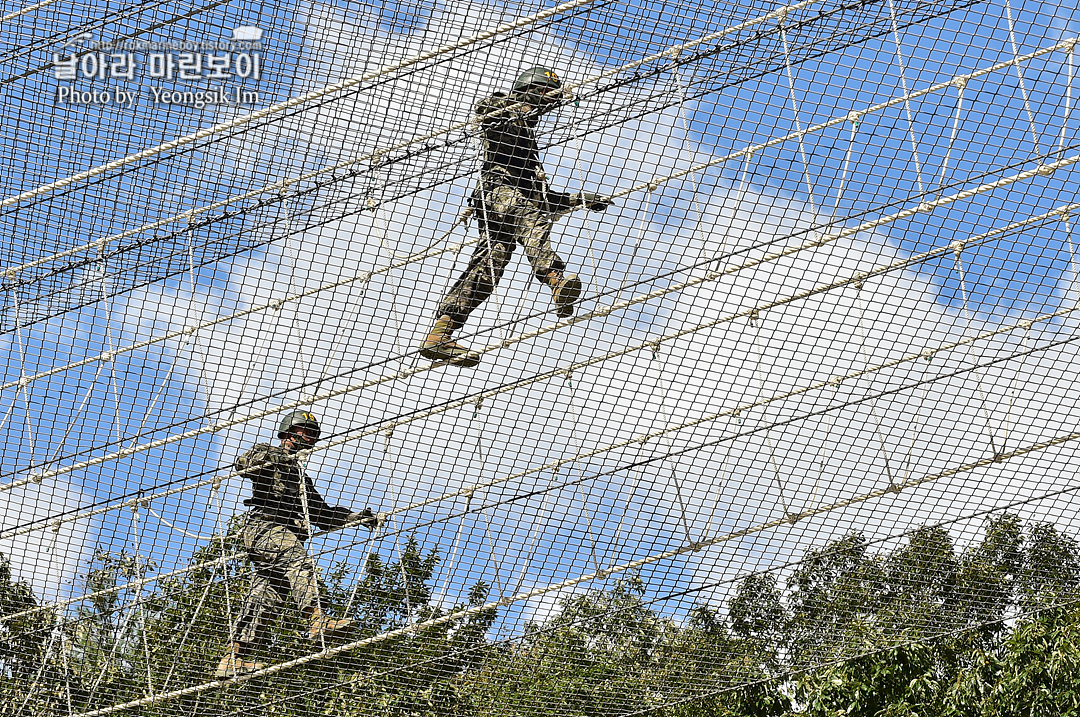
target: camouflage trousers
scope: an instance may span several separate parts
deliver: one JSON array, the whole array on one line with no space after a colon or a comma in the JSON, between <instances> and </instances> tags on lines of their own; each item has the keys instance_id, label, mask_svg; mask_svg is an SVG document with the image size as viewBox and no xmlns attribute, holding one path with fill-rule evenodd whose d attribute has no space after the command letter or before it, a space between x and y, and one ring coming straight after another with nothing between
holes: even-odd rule
<instances>
[{"instance_id":1,"label":"camouflage trousers","mask_svg":"<svg viewBox=\"0 0 1080 717\"><path fill-rule=\"evenodd\" d=\"M318 604L319 597L317 577L314 566L300 538L286 526L264 519L254 510L244 516L240 537L255 569L251 589L244 603L235 628L235 639L242 643L256 643L261 639L264 626L275 618L290 597L302 615L309 615Z\"/></svg>"},{"instance_id":2,"label":"camouflage trousers","mask_svg":"<svg viewBox=\"0 0 1080 717\"><path fill-rule=\"evenodd\" d=\"M550 240L551 230L558 215L542 210L540 206L515 187L503 185L486 188L479 196L480 201L474 203L481 237L468 265L439 305L436 317L449 316L459 328L477 307L488 298L498 284L518 243L522 246L538 280L552 270L564 271L565 264L552 248Z\"/></svg>"}]
</instances>

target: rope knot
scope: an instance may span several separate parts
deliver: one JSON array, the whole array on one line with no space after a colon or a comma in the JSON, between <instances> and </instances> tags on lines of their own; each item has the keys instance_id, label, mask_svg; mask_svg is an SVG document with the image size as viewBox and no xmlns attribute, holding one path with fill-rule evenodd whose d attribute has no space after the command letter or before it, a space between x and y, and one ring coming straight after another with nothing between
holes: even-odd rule
<instances>
[{"instance_id":1,"label":"rope knot","mask_svg":"<svg viewBox=\"0 0 1080 717\"><path fill-rule=\"evenodd\" d=\"M296 178L286 178L280 182L277 192L280 197L284 197L287 196L293 184L295 184L297 180Z\"/></svg>"}]
</instances>

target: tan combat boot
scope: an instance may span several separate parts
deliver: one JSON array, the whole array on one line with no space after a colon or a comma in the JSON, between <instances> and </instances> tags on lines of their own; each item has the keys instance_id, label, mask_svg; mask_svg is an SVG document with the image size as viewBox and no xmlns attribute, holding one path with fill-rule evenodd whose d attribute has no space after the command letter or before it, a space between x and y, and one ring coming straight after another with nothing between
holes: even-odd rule
<instances>
[{"instance_id":1,"label":"tan combat boot","mask_svg":"<svg viewBox=\"0 0 1080 717\"><path fill-rule=\"evenodd\" d=\"M327 638L343 634L352 629L355 621L349 618L336 619L328 617L322 613L321 609L316 607L309 616L309 636L311 640L315 641L323 638Z\"/></svg>"},{"instance_id":2,"label":"tan combat boot","mask_svg":"<svg viewBox=\"0 0 1080 717\"><path fill-rule=\"evenodd\" d=\"M572 273L566 274L557 270L551 270L541 280L552 289L556 314L561 318L572 316L574 312L573 304L579 299L582 291L582 284L578 276Z\"/></svg>"},{"instance_id":3,"label":"tan combat boot","mask_svg":"<svg viewBox=\"0 0 1080 717\"><path fill-rule=\"evenodd\" d=\"M215 674L215 679L227 679L257 671L266 668L265 664L247 659L243 656L245 645L239 642L233 642L219 662Z\"/></svg>"},{"instance_id":4,"label":"tan combat boot","mask_svg":"<svg viewBox=\"0 0 1080 717\"><path fill-rule=\"evenodd\" d=\"M479 357L471 352L468 348L452 340L452 333L456 327L451 317L445 315L438 318L433 327L422 343L420 349L421 355L431 360L446 361L464 367L473 367L479 364Z\"/></svg>"}]
</instances>

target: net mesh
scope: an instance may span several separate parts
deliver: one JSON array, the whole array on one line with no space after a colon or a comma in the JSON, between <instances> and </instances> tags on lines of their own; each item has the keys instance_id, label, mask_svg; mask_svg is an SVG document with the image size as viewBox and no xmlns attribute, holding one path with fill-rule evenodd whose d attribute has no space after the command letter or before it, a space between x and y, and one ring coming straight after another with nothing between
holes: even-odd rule
<instances>
[{"instance_id":1,"label":"net mesh","mask_svg":"<svg viewBox=\"0 0 1080 717\"><path fill-rule=\"evenodd\" d=\"M575 0L560 5L475 2L84 2L0 3L4 172L0 216L6 250L0 272L0 423L6 439L0 486L0 714L680 715L889 714L1004 714L1019 701L1038 712L1036 672L1071 685L1077 671L1026 653L1037 638L1071 655L1080 575L1075 519L1076 254L1075 7L1055 2L992 0L753 3ZM504 178L492 128L540 150L526 189ZM530 66L557 73L561 100L540 113L510 88ZM307 411L323 430L311 446L281 425Z\"/></svg>"}]
</instances>

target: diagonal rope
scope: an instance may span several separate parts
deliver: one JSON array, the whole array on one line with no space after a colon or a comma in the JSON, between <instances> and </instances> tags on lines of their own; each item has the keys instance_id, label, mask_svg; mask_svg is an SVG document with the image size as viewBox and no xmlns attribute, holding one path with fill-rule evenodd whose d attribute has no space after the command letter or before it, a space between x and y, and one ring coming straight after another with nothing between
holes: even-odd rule
<instances>
[{"instance_id":1,"label":"diagonal rope","mask_svg":"<svg viewBox=\"0 0 1080 717\"><path fill-rule=\"evenodd\" d=\"M0 22L6 22L19 16L33 12L52 4L59 0L42 0L39 2L34 4L12 12L0 17Z\"/></svg>"},{"instance_id":2,"label":"diagonal rope","mask_svg":"<svg viewBox=\"0 0 1080 717\"><path fill-rule=\"evenodd\" d=\"M736 264L614 304L602 307L574 318L557 322L472 351L478 356L530 340L568 326L608 315L656 298L792 255L804 250L821 246L901 219L1027 179L1080 161L1080 154L1061 161L1024 171L992 182L872 220L768 253L758 258ZM310 404L433 370L442 369L438 364L398 372L360 383L327 392L310 400L305 399L254 412L244 417L221 421L212 425L197 428L41 473L29 478L0 484L0 492L128 456ZM821 292L812 290L774 303L750 311L762 310ZM590 363L639 349L642 345L611 353ZM704 323L685 334L730 320L726 318ZM1065 209L1056 209L1049 214L1060 214Z\"/></svg>"},{"instance_id":3,"label":"diagonal rope","mask_svg":"<svg viewBox=\"0 0 1080 717\"><path fill-rule=\"evenodd\" d=\"M416 420L447 411L465 404L583 368L605 360L655 346L716 325L751 316L768 308L773 308L826 291L861 282L954 251L956 241L920 255L911 257L776 301L670 333L658 339L648 341L609 353L601 357L583 360L566 368L553 370L466 398L448 402L443 405L411 416L376 425L359 433L324 443L323 450ZM817 382L769 397L763 401L740 406L685 423L672 429L677 430L725 416L732 416L755 406L796 396L839 382L859 377L870 371L882 370L920 359L928 360L934 355L1010 332L1038 322L1044 322L1069 315L1080 308L1073 306L969 337L887 361L867 371L856 371L846 376ZM1007 225L961 242L967 246L975 246L1030 224L1029 219ZM234 473L162 492L161 497L197 488L242 473ZM115 506L96 509L78 516L63 518L56 522L65 522L101 514L130 503L130 501ZM1041 215L1040 220L1045 220L1067 216L1068 209L1080 209L1080 202ZM609 447L595 450L593 454L615 449L640 440L647 440L662 434L651 434L615 444ZM41 529L41 525L0 532L1 538ZM557 462L535 470L550 469ZM444 495L441 499L452 497L455 493Z\"/></svg>"},{"instance_id":4,"label":"diagonal rope","mask_svg":"<svg viewBox=\"0 0 1080 717\"><path fill-rule=\"evenodd\" d=\"M1039 137L1022 68L1020 62L1014 65L1017 76L1033 142L1034 156L1041 161L1043 154L1040 147ZM1010 43L1014 57L1019 55L1019 50L1017 44L1012 9L1010 0L1004 0Z\"/></svg>"},{"instance_id":5,"label":"diagonal rope","mask_svg":"<svg viewBox=\"0 0 1080 717\"><path fill-rule=\"evenodd\" d=\"M803 169L803 178L806 188L808 199L813 215L817 215L817 202L814 195L812 181L810 175L810 165L805 146L806 133L803 131L798 104L796 97L795 86L791 65L789 42L786 26L787 13L778 18L777 27L782 41L785 60L785 74L787 79L795 132L798 138L798 146L800 158ZM892 5L892 0L890 0L890 9ZM904 94L908 93L904 88Z\"/></svg>"},{"instance_id":6,"label":"diagonal rope","mask_svg":"<svg viewBox=\"0 0 1080 717\"><path fill-rule=\"evenodd\" d=\"M1044 352L1080 341L1080 336L1073 335L1027 351L993 359L974 367L962 367L950 372L929 378L920 379L916 383L882 391L877 394L851 399L844 403L813 410L807 414L786 419L767 426L749 429L656 457L644 459L587 477L577 479L549 488L518 495L500 503L521 500L555 489L562 489L584 480L591 480L648 465L674 457L752 436L764 430L784 426L882 398L936 383L1038 352ZM481 483L431 499L421 500L393 511L387 515L418 509L460 495L464 495L489 488L541 470L550 470L570 460L578 460L583 456L577 456L572 459L557 461L503 478ZM80 601L93 596L110 594L127 586L100 591L92 595L87 595L10 615L0 616L0 622L11 620ZM172 571L146 580L150 581L178 575L212 564L221 564L240 556L236 554L215 561ZM741 406L688 422L682 426L695 425L723 416L735 416L755 405ZM1018 450L976 463L982 465L1005 460L1009 456L1025 455L1029 450ZM790 396L836 383L833 378L783 395ZM1037 444L1044 447L1080 438L1080 432L1065 438L1059 437ZM618 443L619 447L646 440L665 431L661 430L649 436L641 436ZM805 510L786 519L791 521L820 512L820 507ZM898 485L880 492L899 492L907 482ZM417 529L446 520L437 519L413 527ZM932 355L926 351L911 356L911 360ZM473 513L493 507L489 505L470 509ZM854 378L864 372L854 372L845 379ZM590 451L590 455L602 452L607 449ZM59 530L59 521L52 529ZM1021 323L1026 326L1030 319ZM452 514L449 519L459 517Z\"/></svg>"},{"instance_id":7,"label":"diagonal rope","mask_svg":"<svg viewBox=\"0 0 1080 717\"><path fill-rule=\"evenodd\" d=\"M1074 61L1076 40L1074 38L1071 43L1062 48L1065 52L1067 57L1067 79L1063 111L1062 126L1058 142L1058 159L1063 155L1065 138L1070 117L1072 101L1073 80L1075 76Z\"/></svg>"},{"instance_id":8,"label":"diagonal rope","mask_svg":"<svg viewBox=\"0 0 1080 717\"><path fill-rule=\"evenodd\" d=\"M954 250L954 266L957 273L961 291L963 312L965 319L965 336L973 330L971 313L962 256L963 248L959 247ZM980 405L985 421L987 436L992 450L996 453L1002 451L1004 446L998 446L996 442L989 409L987 405L986 393L983 387L983 373L976 369L976 386ZM977 365L977 361L970 357L972 345L968 344L967 353L973 365Z\"/></svg>"},{"instance_id":9,"label":"diagonal rope","mask_svg":"<svg viewBox=\"0 0 1080 717\"><path fill-rule=\"evenodd\" d=\"M928 361L936 354L1008 333L1017 329L1067 316L1078 309L1073 306L985 332L975 337L965 338L891 360L865 371L855 371L846 376L827 379L777 394L762 401L714 413L679 425L626 440L591 451L587 455L595 455L639 442L648 441L667 432L680 430L727 416L737 416L740 412L769 402L782 400L816 390L867 374L921 359ZM42 529L46 526L88 518L132 504L131 500L116 505L95 509L85 513L69 516L41 525L32 525L1 532L0 539ZM192 484L171 489L149 497L155 499L209 485L241 472L237 472ZM422 416L413 416L411 420L444 411L487 396L497 395L501 390L492 390L464 400L451 402L437 410L425 412ZM386 424L379 424L359 434L338 439L326 447L356 440L386 429ZM551 463L510 476L497 482L505 482L537 471L551 469L567 461L556 461ZM430 501L413 504L412 509L464 493L459 490ZM846 282L863 281L879 272L860 274ZM562 371L551 371L533 379L542 380L558 375ZM655 347L656 342L649 341L635 348ZM569 368L576 370L593 362L585 361ZM665 338L672 339L685 334L679 331ZM407 420L398 420L391 423L391 427L408 422ZM578 456L568 460L576 460L582 456ZM132 500L144 500L142 496ZM901 267L907 263L899 262ZM526 381L523 385L534 381Z\"/></svg>"},{"instance_id":10,"label":"diagonal rope","mask_svg":"<svg viewBox=\"0 0 1080 717\"><path fill-rule=\"evenodd\" d=\"M910 99L906 99L903 104L908 127L908 137L911 148L912 157L915 165L915 172L919 194L924 193L922 170L915 133L913 116ZM903 95L907 97L909 93L907 87L906 71L895 10L894 0L888 0L897 64L899 71Z\"/></svg>"},{"instance_id":11,"label":"diagonal rope","mask_svg":"<svg viewBox=\"0 0 1080 717\"><path fill-rule=\"evenodd\" d=\"M497 36L535 24L545 19L601 0L572 0L557 6L437 48L414 55L404 59L270 106L203 129L76 174L0 200L0 208L16 204L28 199L47 194L67 186L141 161L150 157L188 145L205 138L238 128L255 121L342 91L378 77L396 72Z\"/></svg>"}]
</instances>

